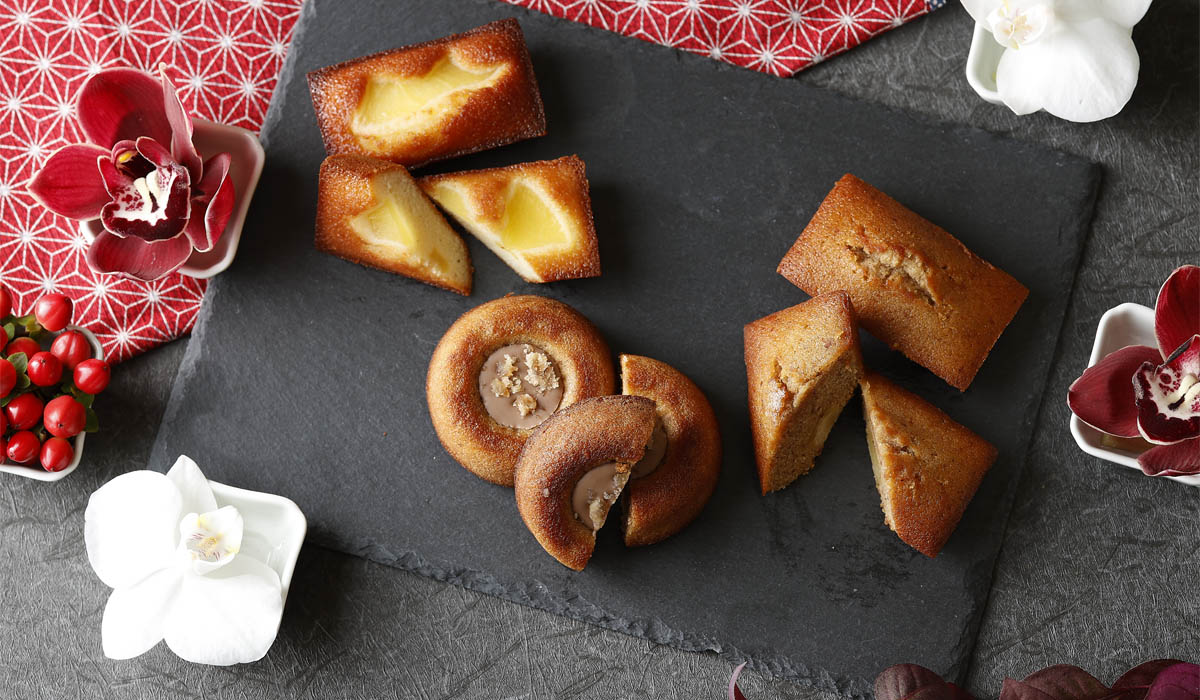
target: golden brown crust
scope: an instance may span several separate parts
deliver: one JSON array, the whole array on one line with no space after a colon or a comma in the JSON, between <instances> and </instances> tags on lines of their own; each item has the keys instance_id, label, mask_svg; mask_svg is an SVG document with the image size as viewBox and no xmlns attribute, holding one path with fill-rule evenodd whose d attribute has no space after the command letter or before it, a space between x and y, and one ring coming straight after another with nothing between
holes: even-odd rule
<instances>
[{"instance_id":1,"label":"golden brown crust","mask_svg":"<svg viewBox=\"0 0 1200 700\"><path fill-rule=\"evenodd\" d=\"M877 469L877 479L886 522L904 542L929 557L935 557L949 539L987 471L996 459L996 448L928 402L874 373L868 373L862 380L864 412L868 428L867 437Z\"/></svg>"},{"instance_id":2,"label":"golden brown crust","mask_svg":"<svg viewBox=\"0 0 1200 700\"><path fill-rule=\"evenodd\" d=\"M662 462L651 474L629 481L625 489L625 542L627 546L638 546L656 543L680 531L699 515L715 489L721 468L721 442L718 424L712 408L704 394L692 380L666 363L647 357L622 354L620 358L623 394L646 397L655 402L657 411L668 438L668 447Z\"/></svg>"},{"instance_id":3,"label":"golden brown crust","mask_svg":"<svg viewBox=\"0 0 1200 700\"><path fill-rule=\"evenodd\" d=\"M747 324L744 329L745 359L747 371L749 408L758 475L763 493L780 489L811 468L817 451L792 444L798 432L810 432L815 414L827 409L839 411L852 396L863 367L854 310L847 293L838 291L821 295ZM824 434L817 437L823 445Z\"/></svg>"},{"instance_id":4,"label":"golden brown crust","mask_svg":"<svg viewBox=\"0 0 1200 700\"><path fill-rule=\"evenodd\" d=\"M848 292L863 328L961 390L965 390L1028 294L1028 290L1009 275L978 257L951 235L849 173L837 182L806 228L779 264L778 272L812 296L839 289Z\"/></svg>"},{"instance_id":5,"label":"golden brown crust","mask_svg":"<svg viewBox=\"0 0 1200 700\"><path fill-rule=\"evenodd\" d=\"M655 404L648 399L631 396L603 396L584 400L565 410L559 411L534 430L526 443L516 467L514 490L519 512L527 527L544 549L562 564L574 570L582 570L591 556L595 543L595 532L575 518L571 495L576 483L588 470L607 463L619 463L625 472L642 457L655 426Z\"/></svg>"},{"instance_id":6,"label":"golden brown crust","mask_svg":"<svg viewBox=\"0 0 1200 700\"><path fill-rule=\"evenodd\" d=\"M528 275L516 270L527 281L537 283L599 276L601 272L598 241L594 224L585 164L576 154L552 160L522 163L501 167L427 176L419 179L418 183L428 195L435 199L438 186L445 183L453 183L473 201L483 221L498 224L505 214L505 194L514 178L534 180L545 190L553 202L564 209L575 231L576 241L570 248L522 254L521 258L528 262L534 274Z\"/></svg>"},{"instance_id":7,"label":"golden brown crust","mask_svg":"<svg viewBox=\"0 0 1200 700\"><path fill-rule=\"evenodd\" d=\"M308 84L327 153L360 153L390 160L412 167L504 145L546 134L544 109L521 28L516 19L509 18L490 23L463 33L361 57L308 73ZM385 73L406 77L424 75L452 52L457 62L470 66L491 66L503 63L508 69L494 84L475 90L461 107L430 129L408 134L401 143L373 150L363 145L349 127L371 75Z\"/></svg>"},{"instance_id":8,"label":"golden brown crust","mask_svg":"<svg viewBox=\"0 0 1200 700\"><path fill-rule=\"evenodd\" d=\"M320 169L314 244L318 250L363 265L406 276L431 285L469 296L472 288L472 268L466 243L449 226L431 202L429 216L437 217L447 228L447 232L455 237L458 258L466 261L466 269L457 283L433 275L429 269L397 257L381 255L364 245L361 239L352 229L349 222L355 216L376 204L370 178L383 173L394 173L412 181L404 167L394 163L359 155L336 155L325 158Z\"/></svg>"},{"instance_id":9,"label":"golden brown crust","mask_svg":"<svg viewBox=\"0 0 1200 700\"><path fill-rule=\"evenodd\" d=\"M478 376L487 357L494 351L509 344L530 343L547 353L559 369L563 390L559 411L583 399L613 393L615 378L609 348L593 324L568 305L538 295L505 296L469 310L451 325L433 352L427 376L426 395L432 422L443 447L464 467L492 483L512 487L516 461L531 431L499 425L485 410L478 388Z\"/></svg>"}]
</instances>

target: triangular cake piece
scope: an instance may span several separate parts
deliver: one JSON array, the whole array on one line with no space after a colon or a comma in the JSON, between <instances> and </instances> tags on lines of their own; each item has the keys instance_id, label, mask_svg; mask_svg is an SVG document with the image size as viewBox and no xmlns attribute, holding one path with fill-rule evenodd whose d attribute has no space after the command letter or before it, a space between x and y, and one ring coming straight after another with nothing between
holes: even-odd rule
<instances>
[{"instance_id":1,"label":"triangular cake piece","mask_svg":"<svg viewBox=\"0 0 1200 700\"><path fill-rule=\"evenodd\" d=\"M465 295L471 293L472 271L469 253L464 241L423 193L402 165L358 155L335 155L327 158L320 168L315 245L320 250L357 263L389 271Z\"/></svg>"},{"instance_id":2,"label":"triangular cake piece","mask_svg":"<svg viewBox=\"0 0 1200 700\"><path fill-rule=\"evenodd\" d=\"M541 283L600 275L600 262L584 164L576 155L555 160L524 163L505 167L430 176L420 179L420 185L442 208L528 282Z\"/></svg>"},{"instance_id":3,"label":"triangular cake piece","mask_svg":"<svg viewBox=\"0 0 1200 700\"><path fill-rule=\"evenodd\" d=\"M752 322L744 330L749 406L760 485L763 493L781 489L811 469L842 409L854 394L863 371L863 366L854 313L848 295L842 292L831 292Z\"/></svg>"},{"instance_id":4,"label":"triangular cake piece","mask_svg":"<svg viewBox=\"0 0 1200 700\"><path fill-rule=\"evenodd\" d=\"M935 557L949 539L987 471L998 455L995 447L927 401L874 373L867 373L861 384L869 450L886 524L906 543L928 557Z\"/></svg>"}]
</instances>

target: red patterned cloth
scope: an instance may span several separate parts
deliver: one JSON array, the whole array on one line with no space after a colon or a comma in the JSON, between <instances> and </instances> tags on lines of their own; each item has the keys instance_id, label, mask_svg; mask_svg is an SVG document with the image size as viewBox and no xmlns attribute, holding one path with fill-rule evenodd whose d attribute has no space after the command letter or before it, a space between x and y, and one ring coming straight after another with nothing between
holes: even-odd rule
<instances>
[{"instance_id":1,"label":"red patterned cloth","mask_svg":"<svg viewBox=\"0 0 1200 700\"><path fill-rule=\"evenodd\" d=\"M855 46L868 39L943 6L947 0L503 0L510 3L662 45L671 46L777 76L788 76Z\"/></svg>"},{"instance_id":2,"label":"red patterned cloth","mask_svg":"<svg viewBox=\"0 0 1200 700\"><path fill-rule=\"evenodd\" d=\"M76 322L95 332L110 360L121 361L191 331L206 286L204 281L173 274L150 284L91 272L85 260L86 243L74 222L57 216L39 206L26 191L26 184L49 155L63 145L84 141L73 116L76 91L90 74L109 66L131 66L154 70L161 61L167 63L184 105L192 115L255 130L260 129L300 8L300 0L53 0L5 0L0 8L0 280L14 292L16 309L27 313L38 296L53 289L75 299Z\"/></svg>"},{"instance_id":3,"label":"red patterned cloth","mask_svg":"<svg viewBox=\"0 0 1200 700\"><path fill-rule=\"evenodd\" d=\"M203 281L173 274L151 284L91 273L83 256L86 244L74 223L42 209L26 192L25 185L48 156L63 145L83 141L74 119L74 96L87 76L104 67L126 65L153 70L161 61L169 64L185 107L195 116L258 130L261 126L302 0L6 0L0 8L0 280L16 294L16 308L24 313L44 291L61 291L76 300L76 320L96 333L110 359L118 362L191 331L206 286ZM503 0L656 43L677 47L776 75L789 75L943 5L945 0Z\"/></svg>"}]
</instances>

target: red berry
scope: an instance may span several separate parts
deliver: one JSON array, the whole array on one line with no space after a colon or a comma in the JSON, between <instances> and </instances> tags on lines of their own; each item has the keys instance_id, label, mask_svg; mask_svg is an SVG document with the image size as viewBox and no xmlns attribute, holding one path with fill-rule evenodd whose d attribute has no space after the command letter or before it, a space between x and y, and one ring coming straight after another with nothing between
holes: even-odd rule
<instances>
[{"instance_id":1,"label":"red berry","mask_svg":"<svg viewBox=\"0 0 1200 700\"><path fill-rule=\"evenodd\" d=\"M86 412L84 406L71 396L63 395L55 398L46 404L44 414L44 426L52 435L62 438L69 438L75 436L84 429L86 421Z\"/></svg>"},{"instance_id":2,"label":"red berry","mask_svg":"<svg viewBox=\"0 0 1200 700\"><path fill-rule=\"evenodd\" d=\"M28 337L20 337L11 341L6 347L4 352L6 357L19 353L26 354L27 359L32 358L33 355L41 351L40 345L34 340Z\"/></svg>"},{"instance_id":3,"label":"red berry","mask_svg":"<svg viewBox=\"0 0 1200 700\"><path fill-rule=\"evenodd\" d=\"M91 357L92 349L88 341L83 334L77 331L67 331L54 338L50 351L61 360L63 366L70 370L74 369L79 363Z\"/></svg>"},{"instance_id":4,"label":"red berry","mask_svg":"<svg viewBox=\"0 0 1200 700\"><path fill-rule=\"evenodd\" d=\"M12 298L8 289L2 285L0 285L0 319L7 317L12 313Z\"/></svg>"},{"instance_id":5,"label":"red berry","mask_svg":"<svg viewBox=\"0 0 1200 700\"><path fill-rule=\"evenodd\" d=\"M62 379L63 367L61 360L51 352L42 351L33 355L29 360L27 372L31 382L37 386L46 387L55 385Z\"/></svg>"},{"instance_id":6,"label":"red berry","mask_svg":"<svg viewBox=\"0 0 1200 700\"><path fill-rule=\"evenodd\" d=\"M15 386L17 379L17 374L14 366L6 359L0 359L0 398L7 396Z\"/></svg>"},{"instance_id":7,"label":"red berry","mask_svg":"<svg viewBox=\"0 0 1200 700\"><path fill-rule=\"evenodd\" d=\"M72 446L67 440L57 437L50 437L42 444L40 452L40 463L45 470L51 472L58 472L69 466L74 457L74 451Z\"/></svg>"},{"instance_id":8,"label":"red berry","mask_svg":"<svg viewBox=\"0 0 1200 700\"><path fill-rule=\"evenodd\" d=\"M5 415L13 430L26 430L36 425L42 417L43 411L43 401L34 394L22 394L12 399L4 408Z\"/></svg>"},{"instance_id":9,"label":"red berry","mask_svg":"<svg viewBox=\"0 0 1200 700\"><path fill-rule=\"evenodd\" d=\"M111 376L111 368L107 362L97 359L89 359L81 362L75 367L73 378L76 387L85 393L94 395L103 392L109 384Z\"/></svg>"},{"instance_id":10,"label":"red berry","mask_svg":"<svg viewBox=\"0 0 1200 700\"><path fill-rule=\"evenodd\" d=\"M27 430L22 430L12 435L8 441L6 451L9 459L18 463L24 464L33 460L39 453L40 444L35 434Z\"/></svg>"},{"instance_id":11,"label":"red berry","mask_svg":"<svg viewBox=\"0 0 1200 700\"><path fill-rule=\"evenodd\" d=\"M38 299L34 307L34 316L38 323L51 332L57 332L62 330L70 323L73 310L73 303L70 298L60 293L49 293Z\"/></svg>"}]
</instances>

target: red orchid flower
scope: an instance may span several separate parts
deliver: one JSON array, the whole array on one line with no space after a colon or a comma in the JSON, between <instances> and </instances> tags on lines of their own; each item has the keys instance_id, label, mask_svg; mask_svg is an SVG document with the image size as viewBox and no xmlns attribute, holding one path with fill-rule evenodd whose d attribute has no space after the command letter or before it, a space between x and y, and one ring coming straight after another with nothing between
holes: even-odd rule
<instances>
[{"instance_id":1,"label":"red orchid flower","mask_svg":"<svg viewBox=\"0 0 1200 700\"><path fill-rule=\"evenodd\" d=\"M160 67L160 79L138 69L118 68L99 71L82 85L77 100L78 121L88 143L69 145L52 154L29 185L29 192L42 204L61 216L83 220L100 219L103 227L89 248L86 259L93 270L103 273L119 273L143 280L155 280L181 267L193 251L207 252L218 242L234 207L234 189L229 174L230 155L222 152L203 162L194 145L192 123L167 76L165 65Z\"/></svg>"},{"instance_id":2,"label":"red orchid flower","mask_svg":"<svg viewBox=\"0 0 1200 700\"><path fill-rule=\"evenodd\" d=\"M1155 306L1155 331L1158 347L1129 346L1111 353L1085 372L1069 387L1068 406L1079 419L1103 432L1120 437L1141 437L1156 445L1139 456L1138 463L1147 475L1181 475L1200 474L1200 267L1189 265L1176 269L1160 289Z\"/></svg>"}]
</instances>

